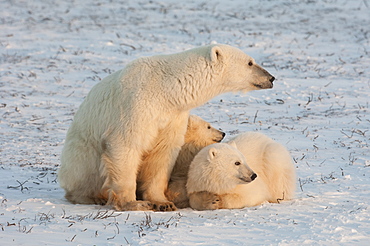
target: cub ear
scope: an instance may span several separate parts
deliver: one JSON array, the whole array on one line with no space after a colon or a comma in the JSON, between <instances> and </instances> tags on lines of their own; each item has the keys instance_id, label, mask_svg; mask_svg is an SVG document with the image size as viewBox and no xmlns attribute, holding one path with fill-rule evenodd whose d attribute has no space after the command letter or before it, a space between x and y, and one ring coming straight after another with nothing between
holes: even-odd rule
<instances>
[{"instance_id":1,"label":"cub ear","mask_svg":"<svg viewBox=\"0 0 370 246\"><path fill-rule=\"evenodd\" d=\"M208 154L208 160L211 160L217 156L217 150L214 148L210 148Z\"/></svg>"},{"instance_id":2,"label":"cub ear","mask_svg":"<svg viewBox=\"0 0 370 246\"><path fill-rule=\"evenodd\" d=\"M228 143L229 145L237 149L238 149L236 144L235 141L232 141Z\"/></svg>"},{"instance_id":3,"label":"cub ear","mask_svg":"<svg viewBox=\"0 0 370 246\"><path fill-rule=\"evenodd\" d=\"M188 123L187 128L190 128L192 125L193 121L193 117L194 118L191 114L188 119Z\"/></svg>"},{"instance_id":4,"label":"cub ear","mask_svg":"<svg viewBox=\"0 0 370 246\"><path fill-rule=\"evenodd\" d=\"M210 53L211 61L217 63L215 62L219 62L223 60L223 56L221 48L218 46L213 46L211 49L211 55Z\"/></svg>"}]
</instances>

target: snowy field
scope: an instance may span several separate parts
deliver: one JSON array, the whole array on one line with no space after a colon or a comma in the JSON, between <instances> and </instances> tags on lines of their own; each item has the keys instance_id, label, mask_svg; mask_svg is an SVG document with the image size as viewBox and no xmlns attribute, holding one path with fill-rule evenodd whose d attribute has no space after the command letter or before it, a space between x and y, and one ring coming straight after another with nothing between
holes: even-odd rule
<instances>
[{"instance_id":1,"label":"snowy field","mask_svg":"<svg viewBox=\"0 0 370 246\"><path fill-rule=\"evenodd\" d=\"M306 0L212 1L142 0L138 1L80 0L0 0L0 244L5 245L370 245L370 130L369 98L370 92L370 0ZM253 57L277 78L273 90L255 91L245 94L224 94L191 111L226 132L228 137L244 131L258 131L266 134L286 146L292 154L297 170L297 194L294 200L278 204L269 204L238 210L198 211L184 209L173 212L116 212L100 206L72 205L65 200L55 177L66 132L78 107L91 88L103 78L138 57L157 54L178 52L212 42L225 43L238 47Z\"/></svg>"}]
</instances>

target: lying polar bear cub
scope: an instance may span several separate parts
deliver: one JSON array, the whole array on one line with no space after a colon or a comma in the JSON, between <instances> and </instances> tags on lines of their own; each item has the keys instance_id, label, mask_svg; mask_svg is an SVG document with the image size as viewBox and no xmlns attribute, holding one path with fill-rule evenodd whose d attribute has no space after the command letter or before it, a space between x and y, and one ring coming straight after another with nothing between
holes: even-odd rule
<instances>
[{"instance_id":1,"label":"lying polar bear cub","mask_svg":"<svg viewBox=\"0 0 370 246\"><path fill-rule=\"evenodd\" d=\"M265 202L277 202L293 198L295 189L295 170L289 153L284 146L274 141L268 137L260 133L254 132L248 132L239 135L227 143L212 144L202 149L195 157L190 166L188 176L187 189L190 205L193 209L201 210L214 209L229 209L255 206Z\"/></svg>"}]
</instances>

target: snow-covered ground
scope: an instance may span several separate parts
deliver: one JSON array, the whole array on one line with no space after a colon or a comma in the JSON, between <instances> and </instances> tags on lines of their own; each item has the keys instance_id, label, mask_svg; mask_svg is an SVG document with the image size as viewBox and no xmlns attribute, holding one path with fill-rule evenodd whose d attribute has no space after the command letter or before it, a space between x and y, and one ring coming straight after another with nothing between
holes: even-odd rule
<instances>
[{"instance_id":1,"label":"snow-covered ground","mask_svg":"<svg viewBox=\"0 0 370 246\"><path fill-rule=\"evenodd\" d=\"M368 245L370 238L370 130L369 98L370 93L370 0L306 0L212 1L142 0L138 1L80 0L1 0L0 6L0 241L2 245L235 245ZM298 176L296 199L279 204L268 204L239 210L197 211L186 209L166 213L152 212L115 212L100 206L72 205L63 198L63 193L56 180L56 173L66 132L78 107L90 89L104 77L138 57L163 53L172 53L214 42L236 46L252 56L278 78L273 89L242 94L225 94L192 111L228 133L228 137L244 131L261 131L288 147L294 159Z\"/></svg>"}]
</instances>

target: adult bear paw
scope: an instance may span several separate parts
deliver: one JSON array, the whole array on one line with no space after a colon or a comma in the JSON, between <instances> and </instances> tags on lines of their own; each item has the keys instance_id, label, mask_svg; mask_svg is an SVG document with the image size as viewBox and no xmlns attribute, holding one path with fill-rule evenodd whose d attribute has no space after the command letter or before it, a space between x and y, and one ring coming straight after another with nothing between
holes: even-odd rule
<instances>
[{"instance_id":1,"label":"adult bear paw","mask_svg":"<svg viewBox=\"0 0 370 246\"><path fill-rule=\"evenodd\" d=\"M163 211L161 212L169 211L173 211L177 210L177 209L173 202L152 202L152 207L154 211Z\"/></svg>"},{"instance_id":2,"label":"adult bear paw","mask_svg":"<svg viewBox=\"0 0 370 246\"><path fill-rule=\"evenodd\" d=\"M118 211L148 211L153 210L153 205L151 202L147 201L133 201L131 202L127 202L120 205L116 203L116 204L113 205L114 209Z\"/></svg>"}]
</instances>

